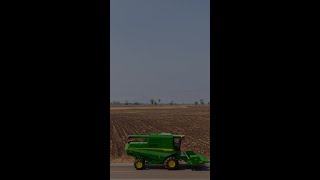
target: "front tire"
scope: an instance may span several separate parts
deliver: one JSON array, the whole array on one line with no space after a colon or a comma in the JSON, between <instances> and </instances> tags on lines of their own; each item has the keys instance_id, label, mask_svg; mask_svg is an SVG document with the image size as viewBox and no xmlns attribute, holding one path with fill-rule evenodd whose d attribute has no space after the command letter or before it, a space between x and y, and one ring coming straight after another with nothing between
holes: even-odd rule
<instances>
[{"instance_id":1,"label":"front tire","mask_svg":"<svg viewBox=\"0 0 320 180\"><path fill-rule=\"evenodd\" d=\"M144 169L145 165L145 161L142 159L136 159L134 163L134 167L138 170L140 170Z\"/></svg>"},{"instance_id":2,"label":"front tire","mask_svg":"<svg viewBox=\"0 0 320 180\"><path fill-rule=\"evenodd\" d=\"M164 163L166 169L167 168L168 170L172 170L177 169L178 165L179 167L179 161L173 156L171 156L167 158Z\"/></svg>"}]
</instances>

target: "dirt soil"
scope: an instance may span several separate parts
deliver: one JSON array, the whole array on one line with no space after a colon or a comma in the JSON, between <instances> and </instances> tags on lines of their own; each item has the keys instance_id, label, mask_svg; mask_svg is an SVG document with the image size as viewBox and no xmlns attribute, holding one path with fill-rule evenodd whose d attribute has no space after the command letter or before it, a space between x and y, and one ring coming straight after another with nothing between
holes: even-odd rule
<instances>
[{"instance_id":1,"label":"dirt soil","mask_svg":"<svg viewBox=\"0 0 320 180\"><path fill-rule=\"evenodd\" d=\"M182 151L191 150L197 153L205 155L210 160L210 106L143 106L141 107L110 107L110 158L111 162L133 162L133 158L126 155L124 149L129 134L140 134L159 133L164 132L168 133L185 135L181 148Z\"/></svg>"}]
</instances>

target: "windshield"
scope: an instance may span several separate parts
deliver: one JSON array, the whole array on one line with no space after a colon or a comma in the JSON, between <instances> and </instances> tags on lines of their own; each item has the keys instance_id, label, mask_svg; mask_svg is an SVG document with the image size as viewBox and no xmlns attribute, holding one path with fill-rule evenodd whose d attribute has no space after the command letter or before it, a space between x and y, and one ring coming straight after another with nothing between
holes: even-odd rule
<instances>
[{"instance_id":1,"label":"windshield","mask_svg":"<svg viewBox=\"0 0 320 180\"><path fill-rule=\"evenodd\" d=\"M181 142L182 138L176 137L173 139L174 148L178 151L180 151Z\"/></svg>"}]
</instances>

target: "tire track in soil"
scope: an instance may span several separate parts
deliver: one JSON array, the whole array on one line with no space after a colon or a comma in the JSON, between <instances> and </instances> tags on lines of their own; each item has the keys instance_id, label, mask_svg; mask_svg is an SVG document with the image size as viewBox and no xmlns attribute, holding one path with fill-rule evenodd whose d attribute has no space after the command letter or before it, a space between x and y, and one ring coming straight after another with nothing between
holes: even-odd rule
<instances>
[{"instance_id":1,"label":"tire track in soil","mask_svg":"<svg viewBox=\"0 0 320 180\"><path fill-rule=\"evenodd\" d=\"M115 140L117 141L115 144L114 142L115 148L115 152L113 153L117 156L114 157L120 157L121 155L120 151L117 151L120 149L118 144L118 139L119 141L120 137L117 131L117 127L116 129L117 123L115 122L114 121L113 130L115 136Z\"/></svg>"},{"instance_id":2,"label":"tire track in soil","mask_svg":"<svg viewBox=\"0 0 320 180\"><path fill-rule=\"evenodd\" d=\"M117 133L119 138L117 142L118 143L117 150L118 154L119 152L119 158L123 153L124 155L125 139L126 139L124 135L124 133L122 127L123 126L121 122L117 122L117 127L116 125Z\"/></svg>"}]
</instances>

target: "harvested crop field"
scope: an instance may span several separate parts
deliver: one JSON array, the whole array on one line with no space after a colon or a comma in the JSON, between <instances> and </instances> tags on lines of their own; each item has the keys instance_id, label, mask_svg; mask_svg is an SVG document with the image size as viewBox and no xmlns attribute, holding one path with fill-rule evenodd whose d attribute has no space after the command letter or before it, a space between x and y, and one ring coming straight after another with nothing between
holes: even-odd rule
<instances>
[{"instance_id":1,"label":"harvested crop field","mask_svg":"<svg viewBox=\"0 0 320 180\"><path fill-rule=\"evenodd\" d=\"M142 107L110 107L110 158L111 162L133 162L133 158L126 155L124 149L127 139L127 135L132 134L140 134L159 133L163 132L175 134L181 134L186 136L182 142L181 151L191 150L197 153L205 155L210 160L210 106L153 106L155 107L147 106Z\"/></svg>"}]
</instances>

